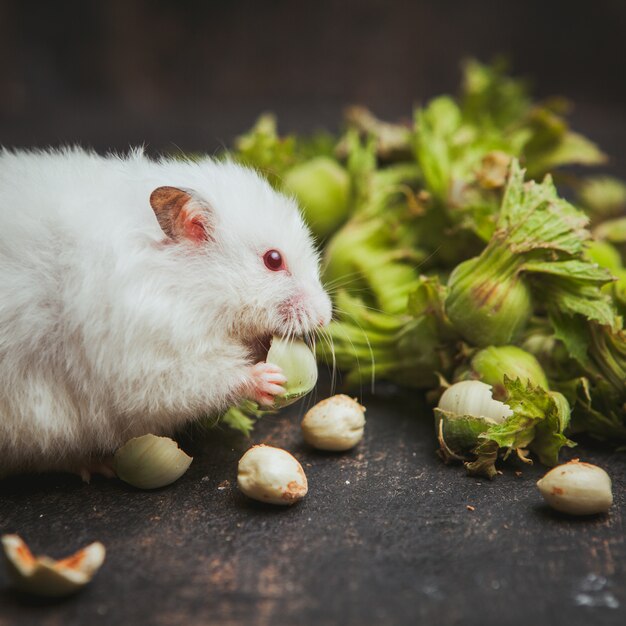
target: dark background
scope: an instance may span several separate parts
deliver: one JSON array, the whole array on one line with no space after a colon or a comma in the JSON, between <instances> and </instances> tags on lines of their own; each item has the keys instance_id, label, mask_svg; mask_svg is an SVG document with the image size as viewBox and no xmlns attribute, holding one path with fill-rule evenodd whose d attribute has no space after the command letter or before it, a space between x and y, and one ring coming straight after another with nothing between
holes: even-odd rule
<instances>
[{"instance_id":1,"label":"dark background","mask_svg":"<svg viewBox=\"0 0 626 626\"><path fill-rule=\"evenodd\" d=\"M576 103L574 125L610 149L618 174L626 170L626 161L614 147L625 141L626 82L623 71L626 54L626 4L620 0L582 2L527 0L523 2L439 0L435 2L382 0L296 2L282 1L119 0L27 1L0 1L0 144L21 147L77 142L102 150L144 143L156 151L174 148L213 151L250 126L261 110L276 110L283 130L338 129L345 104L362 102L384 117L410 116L412 106L442 92L454 92L459 82L459 60L471 55L486 61L501 53L509 58L515 73L531 78L538 96L565 95Z\"/></svg>"}]
</instances>

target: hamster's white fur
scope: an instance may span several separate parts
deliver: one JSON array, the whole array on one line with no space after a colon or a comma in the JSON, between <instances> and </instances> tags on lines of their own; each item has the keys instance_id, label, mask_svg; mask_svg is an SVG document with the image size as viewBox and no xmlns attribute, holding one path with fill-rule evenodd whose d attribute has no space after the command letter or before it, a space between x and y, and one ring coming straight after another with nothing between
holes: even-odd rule
<instances>
[{"instance_id":1,"label":"hamster's white fur","mask_svg":"<svg viewBox=\"0 0 626 626\"><path fill-rule=\"evenodd\" d=\"M56 151L0 153L0 474L20 470L77 469L112 451L131 437L146 433L170 433L201 414L219 412L240 399L254 386L252 345L270 333L303 334L330 320L330 303L318 279L318 256L293 200L275 192L257 173L230 162L151 160L139 149L126 156L100 156L76 148ZM151 192L162 185L189 190L211 208L212 238L200 247L166 240L149 202ZM270 272L261 258L268 249L278 249L286 260L288 271Z\"/></svg>"}]
</instances>

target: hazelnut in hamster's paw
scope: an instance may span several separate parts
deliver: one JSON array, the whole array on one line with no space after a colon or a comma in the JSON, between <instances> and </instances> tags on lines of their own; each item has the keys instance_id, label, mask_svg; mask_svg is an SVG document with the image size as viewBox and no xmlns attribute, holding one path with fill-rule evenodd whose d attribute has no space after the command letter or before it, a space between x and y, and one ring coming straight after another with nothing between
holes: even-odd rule
<instances>
[{"instance_id":1,"label":"hazelnut in hamster's paw","mask_svg":"<svg viewBox=\"0 0 626 626\"><path fill-rule=\"evenodd\" d=\"M283 385L288 381L284 375L280 367L271 363L264 362L260 362L251 367L252 387L252 392L250 398L263 406L272 406L274 403L274 397L284 395L286 391Z\"/></svg>"}]
</instances>

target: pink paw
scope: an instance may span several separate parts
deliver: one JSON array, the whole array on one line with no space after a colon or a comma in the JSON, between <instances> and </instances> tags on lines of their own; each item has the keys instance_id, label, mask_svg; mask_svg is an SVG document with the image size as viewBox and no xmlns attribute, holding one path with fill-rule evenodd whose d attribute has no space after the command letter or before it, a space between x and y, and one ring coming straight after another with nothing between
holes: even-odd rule
<instances>
[{"instance_id":1,"label":"pink paw","mask_svg":"<svg viewBox=\"0 0 626 626\"><path fill-rule=\"evenodd\" d=\"M266 406L272 406L274 403L274 397L279 396L284 394L286 390L283 386L287 379L282 373L282 369L278 366L265 362L260 362L251 367L252 387L252 392L251 399L255 400L259 405Z\"/></svg>"},{"instance_id":2,"label":"pink paw","mask_svg":"<svg viewBox=\"0 0 626 626\"><path fill-rule=\"evenodd\" d=\"M110 458L106 458L96 461L95 460L83 466L76 472L84 482L90 484L91 476L97 474L101 475L106 478L113 478L117 476L113 468L113 459L111 456Z\"/></svg>"}]
</instances>

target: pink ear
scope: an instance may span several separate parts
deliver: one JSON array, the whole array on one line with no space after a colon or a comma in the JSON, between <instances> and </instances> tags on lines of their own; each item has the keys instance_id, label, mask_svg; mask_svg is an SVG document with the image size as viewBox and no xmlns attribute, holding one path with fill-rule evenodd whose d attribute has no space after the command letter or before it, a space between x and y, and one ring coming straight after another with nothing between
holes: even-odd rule
<instances>
[{"instance_id":1,"label":"pink ear","mask_svg":"<svg viewBox=\"0 0 626 626\"><path fill-rule=\"evenodd\" d=\"M201 202L188 191L174 187L164 186L154 190L150 197L150 204L164 233L174 241L184 240L199 244L211 239L211 209L209 205Z\"/></svg>"}]
</instances>

